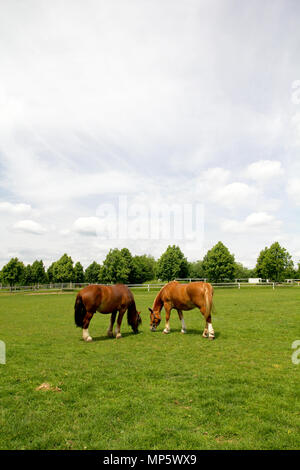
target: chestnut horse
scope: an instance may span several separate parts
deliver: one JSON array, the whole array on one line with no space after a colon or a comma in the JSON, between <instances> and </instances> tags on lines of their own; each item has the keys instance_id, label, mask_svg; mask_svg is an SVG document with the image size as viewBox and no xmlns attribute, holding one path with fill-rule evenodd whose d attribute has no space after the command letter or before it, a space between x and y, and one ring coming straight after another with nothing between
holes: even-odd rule
<instances>
[{"instance_id":1,"label":"chestnut horse","mask_svg":"<svg viewBox=\"0 0 300 470\"><path fill-rule=\"evenodd\" d=\"M153 305L153 309L149 308L150 312L150 327L151 331L155 331L161 320L161 311L164 306L166 314L166 323L163 332L166 334L170 332L169 322L171 310L176 309L182 324L181 332L186 334L186 329L183 316L182 311L190 310L198 307L203 315L206 323L203 333L203 337L209 337L209 339L214 339L214 332L211 321L211 314L213 303L213 288L210 283L200 282L192 282L188 284L181 284L176 281L172 281L165 285L156 296Z\"/></svg>"},{"instance_id":2,"label":"chestnut horse","mask_svg":"<svg viewBox=\"0 0 300 470\"><path fill-rule=\"evenodd\" d=\"M137 312L133 294L128 287L122 284L115 285L90 285L80 290L76 297L75 308L75 322L77 326L83 328L83 339L86 341L92 341L92 338L89 334L88 330L89 324L93 316L96 311L105 314L111 313L110 325L107 331L108 336L113 336L113 327L117 313L119 311L115 333L117 338L121 337L120 329L123 317L127 309L127 317L128 323L131 327L134 333L138 333L138 327L141 323L140 312Z\"/></svg>"}]
</instances>

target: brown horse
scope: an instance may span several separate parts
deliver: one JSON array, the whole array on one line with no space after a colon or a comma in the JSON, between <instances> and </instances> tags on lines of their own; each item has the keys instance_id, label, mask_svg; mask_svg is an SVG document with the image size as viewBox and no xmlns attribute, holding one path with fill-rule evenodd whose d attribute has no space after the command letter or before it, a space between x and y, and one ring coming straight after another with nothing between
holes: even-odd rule
<instances>
[{"instance_id":1,"label":"brown horse","mask_svg":"<svg viewBox=\"0 0 300 470\"><path fill-rule=\"evenodd\" d=\"M138 327L141 323L140 312L137 312L133 294L128 287L122 284L110 285L112 286L100 285L90 285L80 290L76 297L75 308L75 322L77 326L83 328L83 339L86 341L92 341L92 338L89 334L88 330L89 324L93 316L96 311L105 314L111 313L110 325L107 331L108 336L113 336L113 327L117 313L119 311L115 333L117 338L121 337L120 329L123 317L127 309L127 317L128 323L131 327L134 333L138 333Z\"/></svg>"},{"instance_id":2,"label":"brown horse","mask_svg":"<svg viewBox=\"0 0 300 470\"><path fill-rule=\"evenodd\" d=\"M166 323L163 332L166 334L170 332L169 322L171 310L176 309L182 324L181 332L186 334L186 329L183 316L182 311L190 310L198 307L203 315L206 323L203 333L203 337L209 337L209 339L214 339L214 332L211 321L211 314L213 303L213 288L210 283L200 282L194 282L187 284L181 284L176 281L172 281L165 285L156 296L153 305L153 309L149 308L150 312L150 327L151 331L155 331L161 320L161 311L164 306L166 313Z\"/></svg>"}]
</instances>

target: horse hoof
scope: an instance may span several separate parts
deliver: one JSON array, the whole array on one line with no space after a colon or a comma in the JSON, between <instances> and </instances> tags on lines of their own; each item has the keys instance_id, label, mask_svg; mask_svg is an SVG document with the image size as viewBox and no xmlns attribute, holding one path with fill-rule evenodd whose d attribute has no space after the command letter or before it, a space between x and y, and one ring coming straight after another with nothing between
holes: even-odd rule
<instances>
[{"instance_id":1,"label":"horse hoof","mask_svg":"<svg viewBox=\"0 0 300 470\"><path fill-rule=\"evenodd\" d=\"M171 330L163 330L163 334L169 334L169 331Z\"/></svg>"},{"instance_id":2,"label":"horse hoof","mask_svg":"<svg viewBox=\"0 0 300 470\"><path fill-rule=\"evenodd\" d=\"M91 336L87 336L89 337L85 338L86 343L87 342L91 342L92 341L92 337Z\"/></svg>"},{"instance_id":3,"label":"horse hoof","mask_svg":"<svg viewBox=\"0 0 300 470\"><path fill-rule=\"evenodd\" d=\"M109 337L113 337L113 332L109 331L107 333L108 338Z\"/></svg>"},{"instance_id":4,"label":"horse hoof","mask_svg":"<svg viewBox=\"0 0 300 470\"><path fill-rule=\"evenodd\" d=\"M186 330L183 330L182 328L181 332L182 334L186 334Z\"/></svg>"},{"instance_id":5,"label":"horse hoof","mask_svg":"<svg viewBox=\"0 0 300 470\"><path fill-rule=\"evenodd\" d=\"M119 333L116 335L116 339L120 339L122 337L121 333Z\"/></svg>"},{"instance_id":6,"label":"horse hoof","mask_svg":"<svg viewBox=\"0 0 300 470\"><path fill-rule=\"evenodd\" d=\"M216 338L213 336L209 336L209 340L214 340Z\"/></svg>"}]
</instances>

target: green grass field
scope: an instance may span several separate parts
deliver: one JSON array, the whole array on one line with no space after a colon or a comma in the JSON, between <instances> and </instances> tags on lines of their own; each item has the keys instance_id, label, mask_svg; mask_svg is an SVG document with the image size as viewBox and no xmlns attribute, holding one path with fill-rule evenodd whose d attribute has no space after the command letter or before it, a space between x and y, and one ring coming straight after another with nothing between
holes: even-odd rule
<instances>
[{"instance_id":1,"label":"green grass field","mask_svg":"<svg viewBox=\"0 0 300 470\"><path fill-rule=\"evenodd\" d=\"M300 366L292 363L292 342L300 338L300 288L245 288L215 290L216 314L212 317L217 339L212 341L202 338L203 318L197 310L185 313L187 335L180 334L180 324L176 311L171 314L171 333L163 336L164 316L157 333L150 332L147 306L151 306L155 293L135 292L137 306L142 312L143 323L139 335L132 335L124 316L122 328L123 337L119 340L105 337L110 317L100 314L94 315L89 331L95 340L91 343L82 342L80 329L76 328L73 320L75 293L52 295L0 295L0 339L6 343L6 365L0 363L0 449L174 449L296 449L300 447ZM46 382L53 388L49 391L35 390L39 385Z\"/></svg>"}]
</instances>

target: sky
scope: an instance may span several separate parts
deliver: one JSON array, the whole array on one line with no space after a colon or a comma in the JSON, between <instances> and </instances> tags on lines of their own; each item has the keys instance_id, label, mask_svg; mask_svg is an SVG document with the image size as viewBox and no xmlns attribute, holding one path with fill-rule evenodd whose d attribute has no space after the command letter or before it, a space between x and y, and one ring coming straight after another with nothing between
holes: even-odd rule
<instances>
[{"instance_id":1,"label":"sky","mask_svg":"<svg viewBox=\"0 0 300 470\"><path fill-rule=\"evenodd\" d=\"M220 239L242 264L254 268L259 251L277 241L289 251L295 263L300 262L300 60L300 3L296 0L241 1L237 0L110 0L51 0L0 0L0 268L16 255L26 264L42 258L47 267L65 252L87 267L92 261L102 262L110 248L128 247L133 255L150 254L158 258L170 243L179 245L190 262L201 259ZM169 209L175 206L180 226L179 234L170 229L166 236L152 236L152 231L163 217L153 215L152 207ZM190 222L183 215L186 208L196 221L195 230L184 230Z\"/></svg>"}]
</instances>

